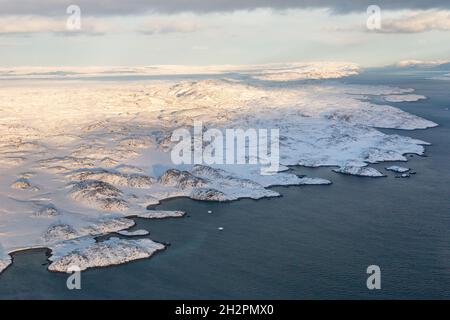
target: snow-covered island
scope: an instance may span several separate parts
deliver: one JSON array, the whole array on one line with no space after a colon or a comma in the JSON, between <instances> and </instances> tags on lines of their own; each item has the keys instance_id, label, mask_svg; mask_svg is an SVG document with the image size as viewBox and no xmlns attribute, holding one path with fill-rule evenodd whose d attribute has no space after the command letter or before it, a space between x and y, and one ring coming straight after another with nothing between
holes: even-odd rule
<instances>
[{"instance_id":1,"label":"snow-covered island","mask_svg":"<svg viewBox=\"0 0 450 320\"><path fill-rule=\"evenodd\" d=\"M387 167L386 170L398 173L405 173L411 170L408 168L403 167L399 166L389 166L391 167Z\"/></svg>"},{"instance_id":2,"label":"snow-covered island","mask_svg":"<svg viewBox=\"0 0 450 320\"><path fill-rule=\"evenodd\" d=\"M133 231L123 230L118 232L118 234L129 237L141 236L145 236L149 234L149 231L141 229Z\"/></svg>"},{"instance_id":3,"label":"snow-covered island","mask_svg":"<svg viewBox=\"0 0 450 320\"><path fill-rule=\"evenodd\" d=\"M74 263L82 269L106 266L149 257L166 247L149 239L145 231L127 232L135 224L131 217L153 219L184 217L183 207L178 211L146 210L165 199L183 197L205 201L231 201L242 198L256 199L280 196L269 187L276 185L295 185L330 184L330 181L313 177L300 177L287 170L286 166L334 166L336 172L362 176L378 177L384 175L369 165L384 161L407 161L405 154L423 155L427 142L400 135L384 134L375 128L391 128L407 130L431 128L438 125L389 105L372 103L366 97L370 95L378 96L386 101L415 101L423 98L408 88L343 84L336 79L357 73L359 68L352 63L313 63L259 66L197 67L163 67L132 69L133 73L169 75L198 73L198 80L158 80L134 82L58 81L37 80L42 70L6 70L2 78L31 79L6 82L0 89L0 272L11 264L11 253L27 248L46 247L52 249L49 270L65 272ZM276 175L261 175L258 166L209 165L176 166L170 160L171 134L177 128L191 128L194 120L201 121L206 128L278 128L280 132L280 161L283 166ZM81 78L109 71L95 68L67 73ZM130 239L95 240L100 236L113 233L135 237Z\"/></svg>"}]
</instances>

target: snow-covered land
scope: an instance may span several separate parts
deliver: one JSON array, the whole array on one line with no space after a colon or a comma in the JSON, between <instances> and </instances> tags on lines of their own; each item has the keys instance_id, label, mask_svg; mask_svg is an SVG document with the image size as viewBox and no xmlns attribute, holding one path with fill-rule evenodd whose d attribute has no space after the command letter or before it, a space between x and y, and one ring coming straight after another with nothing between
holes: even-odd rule
<instances>
[{"instance_id":1,"label":"snow-covered land","mask_svg":"<svg viewBox=\"0 0 450 320\"><path fill-rule=\"evenodd\" d=\"M129 229L135 224L129 217L154 219L183 217L183 211L150 211L146 208L168 198L183 197L206 201L228 201L244 198L256 199L279 196L270 186L291 185L330 184L328 180L309 177L301 177L284 170L293 165L338 167L337 172L365 176L383 175L368 165L384 161L407 161L406 153L423 154L426 142L401 135L386 135L375 128L393 128L407 130L431 128L437 124L391 106L371 103L366 97L373 95L392 101L414 101L419 99L411 89L341 84L338 80L322 80L354 74L358 69L355 65L342 63L303 64L238 67L234 66L201 68L172 66L121 70L115 69L109 73L178 74L200 73L204 76L216 75L210 79L192 80L158 80L137 82L28 80L3 81L0 92L0 249L0 272L11 263L9 254L18 250L35 247L48 247L52 249L50 270L63 272L74 263L83 269L111 265L148 257L165 247L148 239L112 239L96 242L95 237ZM174 166L169 155L173 144L169 138L175 129L192 127L194 120L202 122L205 128L280 129L280 173L262 176L257 165ZM29 69L6 70L2 78L55 76L88 78L103 73L104 69L84 70L64 73L52 69L27 70Z\"/></svg>"},{"instance_id":2,"label":"snow-covered land","mask_svg":"<svg viewBox=\"0 0 450 320\"><path fill-rule=\"evenodd\" d=\"M48 270L52 271L67 272L71 266L78 266L80 271L86 270L87 268L100 267L121 264L126 262L150 257L156 252L164 249L166 247L149 239L128 240L116 238L110 238L109 240L98 242L91 238L83 238L70 241L62 242L50 247L52 250L52 255L49 259L51 263Z\"/></svg>"},{"instance_id":3,"label":"snow-covered land","mask_svg":"<svg viewBox=\"0 0 450 320\"><path fill-rule=\"evenodd\" d=\"M280 81L291 80L322 79L326 79L339 78L357 74L360 70L359 66L353 63L345 62L328 62L291 63L279 63L260 65L233 65L199 66L157 65L138 67L26 67L0 68L0 79L60 79L89 78L111 76L147 76L170 75L191 75L195 74L210 75L224 75L233 73L237 73L243 76L252 77L256 79Z\"/></svg>"}]
</instances>

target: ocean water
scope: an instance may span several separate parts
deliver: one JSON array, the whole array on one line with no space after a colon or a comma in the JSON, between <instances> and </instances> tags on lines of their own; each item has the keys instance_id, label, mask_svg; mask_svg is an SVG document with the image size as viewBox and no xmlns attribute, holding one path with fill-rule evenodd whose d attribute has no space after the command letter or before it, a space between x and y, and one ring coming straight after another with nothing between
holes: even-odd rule
<instances>
[{"instance_id":1,"label":"ocean water","mask_svg":"<svg viewBox=\"0 0 450 320\"><path fill-rule=\"evenodd\" d=\"M14 254L14 264L0 275L0 299L98 299L105 298L134 299L388 299L443 299L450 297L450 82L427 80L427 75L369 72L344 80L349 83L381 84L415 88L418 93L429 97L425 101L392 104L411 113L422 116L439 124L438 128L412 131L383 130L424 140L434 144L427 148L426 157L411 156L408 163L384 163L373 166L381 170L392 164L405 165L418 172L409 179L396 179L394 173L388 173L388 177L379 179L361 178L333 173L330 168L293 168L297 173L330 179L334 183L328 186L274 187L283 197L256 201L247 199L223 204L202 202L179 198L165 201L158 209L183 209L189 214L186 218L155 221L137 219L136 229L149 229L151 239L172 244L166 250L149 259L136 261L123 265L89 270L82 273L82 290L69 291L66 287L67 275L47 272L47 253L45 249L26 251ZM367 266L376 264L381 268L381 290L371 291L366 288Z\"/></svg>"}]
</instances>

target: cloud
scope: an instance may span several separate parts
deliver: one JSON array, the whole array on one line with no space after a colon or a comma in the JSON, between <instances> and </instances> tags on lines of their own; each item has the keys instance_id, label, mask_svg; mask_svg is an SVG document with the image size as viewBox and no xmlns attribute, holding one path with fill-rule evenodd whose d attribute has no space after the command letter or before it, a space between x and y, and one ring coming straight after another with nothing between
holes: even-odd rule
<instances>
[{"instance_id":1,"label":"cloud","mask_svg":"<svg viewBox=\"0 0 450 320\"><path fill-rule=\"evenodd\" d=\"M381 29L369 30L365 24L360 24L343 27L332 27L324 28L324 31L351 32L364 32L392 34L405 34L422 33L432 31L450 31L450 10L427 10L425 11L411 11L401 14L396 12L381 16Z\"/></svg>"},{"instance_id":2,"label":"cloud","mask_svg":"<svg viewBox=\"0 0 450 320\"><path fill-rule=\"evenodd\" d=\"M193 45L191 49L195 51L204 51L209 50L209 47L208 46L200 45Z\"/></svg>"},{"instance_id":3,"label":"cloud","mask_svg":"<svg viewBox=\"0 0 450 320\"><path fill-rule=\"evenodd\" d=\"M450 11L436 11L428 11L416 12L404 15L398 18L388 19L382 19L382 28L378 32L387 33L421 33L435 30L440 31L450 31Z\"/></svg>"},{"instance_id":4,"label":"cloud","mask_svg":"<svg viewBox=\"0 0 450 320\"><path fill-rule=\"evenodd\" d=\"M168 19L153 19L140 25L137 30L140 33L148 35L160 34L179 33L189 33L197 31L203 28L200 24L193 21L183 21Z\"/></svg>"},{"instance_id":5,"label":"cloud","mask_svg":"<svg viewBox=\"0 0 450 320\"><path fill-rule=\"evenodd\" d=\"M194 20L183 17L172 18L172 16L168 16L164 18L151 16L146 18L145 23L128 25L121 22L120 19L91 17L81 17L81 30L69 30L66 25L67 21L67 17L51 17L39 16L16 15L12 16L0 16L0 35L22 35L27 36L35 34L46 33L69 36L72 35L96 35L126 33L138 33L146 35L150 35L176 33L190 33L207 28Z\"/></svg>"},{"instance_id":6,"label":"cloud","mask_svg":"<svg viewBox=\"0 0 450 320\"><path fill-rule=\"evenodd\" d=\"M427 61L419 60L402 60L396 64L396 66L401 68L422 67L434 67L446 64L449 64L450 62L449 60L431 60Z\"/></svg>"},{"instance_id":7,"label":"cloud","mask_svg":"<svg viewBox=\"0 0 450 320\"><path fill-rule=\"evenodd\" d=\"M368 6L375 3L385 10L410 9L450 9L450 0L414 0L404 1L382 0L350 0L346 1L338 0L126 0L104 0L100 1L84 0L77 0L76 4L82 9L82 13L86 15L109 15L142 14L149 12L171 13L190 12L200 13L217 12L226 12L238 10L251 10L261 8L284 9L307 8L328 8L337 13L345 13L357 11L365 11ZM67 7L75 2L71 0L0 0L0 15L38 15L49 16L64 15Z\"/></svg>"},{"instance_id":8,"label":"cloud","mask_svg":"<svg viewBox=\"0 0 450 320\"><path fill-rule=\"evenodd\" d=\"M24 44L17 41L9 41L1 40L0 43L0 48L14 47L18 47L23 45Z\"/></svg>"},{"instance_id":9,"label":"cloud","mask_svg":"<svg viewBox=\"0 0 450 320\"><path fill-rule=\"evenodd\" d=\"M114 30L113 26L106 22L98 19L86 17L82 19L81 29L72 31L67 28L66 23L66 18L61 18L37 16L28 16L25 15L21 16L0 16L0 34L7 35L27 35L41 33L52 33L64 35L73 35L77 34L94 35L99 35Z\"/></svg>"}]
</instances>

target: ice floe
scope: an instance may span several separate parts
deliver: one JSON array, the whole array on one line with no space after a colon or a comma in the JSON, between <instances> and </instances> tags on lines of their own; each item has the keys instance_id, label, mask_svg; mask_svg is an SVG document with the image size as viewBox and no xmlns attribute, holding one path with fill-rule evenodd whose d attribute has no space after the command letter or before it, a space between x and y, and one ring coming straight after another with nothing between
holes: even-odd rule
<instances>
[{"instance_id":1,"label":"ice floe","mask_svg":"<svg viewBox=\"0 0 450 320\"><path fill-rule=\"evenodd\" d=\"M408 95L389 95L384 97L385 100L389 102L413 102L421 100L426 99L426 97L422 95L410 94L406 94Z\"/></svg>"},{"instance_id":2,"label":"ice floe","mask_svg":"<svg viewBox=\"0 0 450 320\"><path fill-rule=\"evenodd\" d=\"M126 230L120 231L117 233L124 236L134 237L135 236L144 236L149 234L150 233L146 230L140 229L141 230L129 231Z\"/></svg>"},{"instance_id":3,"label":"ice floe","mask_svg":"<svg viewBox=\"0 0 450 320\"><path fill-rule=\"evenodd\" d=\"M391 171L398 173L405 173L411 170L408 168L397 166L389 166L391 167L387 167L386 170Z\"/></svg>"}]
</instances>

